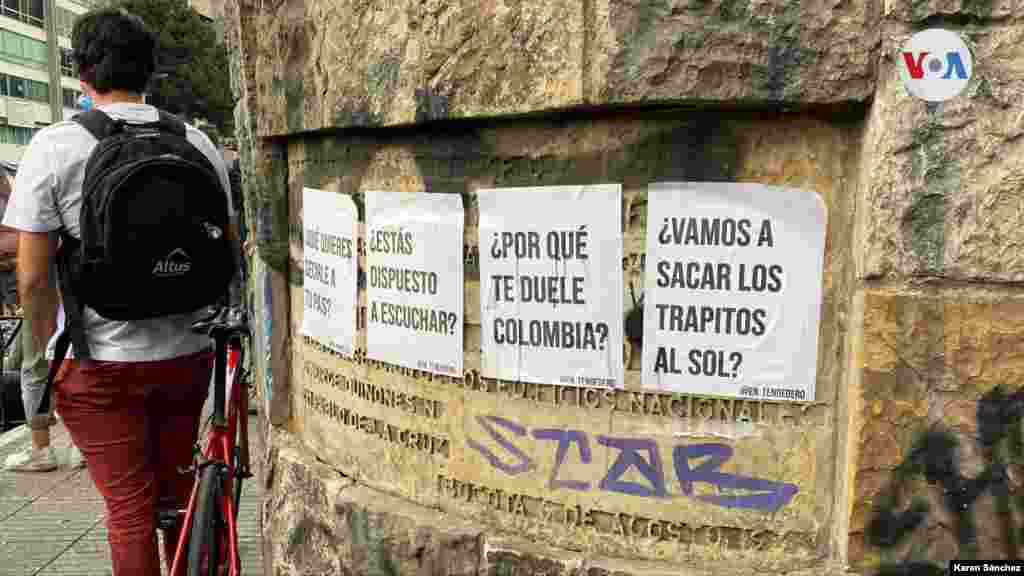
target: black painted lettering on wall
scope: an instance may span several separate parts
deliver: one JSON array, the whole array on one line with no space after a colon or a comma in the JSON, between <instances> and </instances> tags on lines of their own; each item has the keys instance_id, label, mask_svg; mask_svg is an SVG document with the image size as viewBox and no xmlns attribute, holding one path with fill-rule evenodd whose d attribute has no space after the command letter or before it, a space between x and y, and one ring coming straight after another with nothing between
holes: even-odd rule
<instances>
[{"instance_id":1,"label":"black painted lettering on wall","mask_svg":"<svg viewBox=\"0 0 1024 576\"><path fill-rule=\"evenodd\" d=\"M627 412L631 414L672 418L742 423L765 424L792 427L804 427L809 423L808 415L817 413L813 406L797 406L790 403L753 398L713 398L673 393L643 392L587 386L569 386L508 381L482 378L477 370L468 369L459 377L445 375L393 365L367 358L363 349L356 349L352 358L347 358L304 335L301 340L309 349L341 361L405 376L414 380L428 382L442 382L476 392L498 395L512 399L591 410Z\"/></svg>"},{"instance_id":2,"label":"black painted lettering on wall","mask_svg":"<svg viewBox=\"0 0 1024 576\"><path fill-rule=\"evenodd\" d=\"M462 310L445 310L434 307L370 300L367 322L405 329L413 333L456 335L462 316ZM443 290L463 290L462 286L442 286L444 278L434 271L375 264L369 267L366 275L368 286L377 290L396 292L401 294L436 295ZM367 232L367 245L371 254L411 256L421 243L410 230L400 229L372 229Z\"/></svg>"},{"instance_id":3,"label":"black painted lettering on wall","mask_svg":"<svg viewBox=\"0 0 1024 576\"><path fill-rule=\"evenodd\" d=\"M694 258L681 259L659 259L655 264L656 285L662 289L742 294L747 293L780 293L784 287L785 274L782 265L769 262L737 262ZM763 219L757 222L747 218L699 217L665 217L657 237L659 244L698 247L724 247L757 251L775 247L772 219ZM704 335L744 336L754 338L763 336L771 324L768 310L754 306L720 306L678 303L657 303L655 321L660 331ZM680 349L669 346L659 346L656 352L653 369L654 373L711 377L733 380L741 377L744 359L743 351L711 348ZM778 398L804 399L804 390L780 390Z\"/></svg>"},{"instance_id":4,"label":"black painted lettering on wall","mask_svg":"<svg viewBox=\"0 0 1024 576\"><path fill-rule=\"evenodd\" d=\"M325 254L351 261L352 257L352 239L320 230L314 226L303 229L303 243L305 250L303 258L303 304L305 312L330 317L336 304L330 296L322 291L337 287L337 269L316 259L317 254Z\"/></svg>"},{"instance_id":5,"label":"black painted lettering on wall","mask_svg":"<svg viewBox=\"0 0 1024 576\"><path fill-rule=\"evenodd\" d=\"M430 419L439 419L443 414L442 402L398 391L362 380L347 377L307 359L303 364L303 374L312 381L375 404L390 408L394 408L413 416L418 416Z\"/></svg>"},{"instance_id":6,"label":"black painted lettering on wall","mask_svg":"<svg viewBox=\"0 0 1024 576\"><path fill-rule=\"evenodd\" d=\"M430 371L389 364L383 361L368 358L365 349L356 348L351 357L347 357L331 349L312 338L302 335L299 341L309 350L335 359L339 361L359 366L387 372L391 374L399 374L418 381L429 382L440 382L452 385L462 385L463 378L454 374L440 374Z\"/></svg>"},{"instance_id":7,"label":"black painted lettering on wall","mask_svg":"<svg viewBox=\"0 0 1024 576\"><path fill-rule=\"evenodd\" d=\"M389 443L396 444L408 449L449 458L451 450L449 438L397 426L387 422L360 414L334 401L307 388L302 394L304 407L337 424L354 429L371 436L375 436Z\"/></svg>"},{"instance_id":8,"label":"black painted lettering on wall","mask_svg":"<svg viewBox=\"0 0 1024 576\"><path fill-rule=\"evenodd\" d=\"M467 370L464 377L455 383L460 386L473 391L504 396L512 399L595 410L628 412L635 415L660 416L677 419L693 419L743 423L761 423L790 426L803 426L810 407L797 406L790 403L758 399L711 398L673 393L644 392L598 387L576 386L568 387L559 385L512 382L481 378L476 370Z\"/></svg>"},{"instance_id":9,"label":"black painted lettering on wall","mask_svg":"<svg viewBox=\"0 0 1024 576\"><path fill-rule=\"evenodd\" d=\"M552 274L495 274L486 280L486 284L483 288L488 299L499 304L516 302L547 305L554 309L567 306L583 306L587 304L586 277L557 273L563 263L589 260L590 241L587 225L573 229L540 231L501 231L493 234L489 249L491 257L497 261L506 260L548 261L555 265ZM604 322L575 322L556 320L526 320L513 316L497 317L489 329L495 343L501 346L574 350L603 350L608 346L609 326Z\"/></svg>"},{"instance_id":10,"label":"black painted lettering on wall","mask_svg":"<svg viewBox=\"0 0 1024 576\"><path fill-rule=\"evenodd\" d=\"M503 489L489 487L439 474L436 478L438 493L447 500L463 504L470 504L509 515L536 519L546 523L565 526L574 529L661 542L673 542L683 546L718 547L733 550L766 551L774 548L790 552L812 552L816 542L813 534L795 533L782 534L761 529L748 529L739 527L696 525L623 513L614 513L577 504L568 504L548 499L513 493Z\"/></svg>"}]
</instances>

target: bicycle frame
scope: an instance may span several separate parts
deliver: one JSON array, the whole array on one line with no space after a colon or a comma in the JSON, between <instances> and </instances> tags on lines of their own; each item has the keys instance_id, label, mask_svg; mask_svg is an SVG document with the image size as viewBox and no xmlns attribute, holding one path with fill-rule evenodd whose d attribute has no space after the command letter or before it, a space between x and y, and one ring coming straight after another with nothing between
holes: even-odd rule
<instances>
[{"instance_id":1,"label":"bicycle frame","mask_svg":"<svg viewBox=\"0 0 1024 576\"><path fill-rule=\"evenodd\" d=\"M188 547L202 469L211 465L222 468L221 517L227 520L228 536L227 548L228 576L240 576L240 555L238 549L238 533L232 480L239 476L249 477L248 446L235 446L236 432L241 432L241 439L248 440L248 394L244 392L240 376L243 356L241 337L236 335L230 338L215 338L216 350L214 373L214 399L212 425L206 437L206 443L193 467L195 479L187 507L184 511L178 511L178 515L182 520L174 558L169 576L185 576ZM239 450L239 468L234 467L234 450ZM225 395L228 399L226 416L224 409Z\"/></svg>"}]
</instances>

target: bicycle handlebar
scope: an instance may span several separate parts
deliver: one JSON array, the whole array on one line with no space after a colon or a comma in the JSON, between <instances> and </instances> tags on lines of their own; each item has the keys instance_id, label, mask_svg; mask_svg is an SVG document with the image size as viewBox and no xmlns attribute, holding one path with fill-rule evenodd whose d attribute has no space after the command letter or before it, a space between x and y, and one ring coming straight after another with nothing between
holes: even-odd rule
<instances>
[{"instance_id":1,"label":"bicycle handlebar","mask_svg":"<svg viewBox=\"0 0 1024 576\"><path fill-rule=\"evenodd\" d=\"M229 344L238 336L251 336L244 309L236 307L216 307L211 307L211 314L205 318L195 321L192 325L193 332L207 336L213 339L215 344L213 422L215 426L222 427L226 423L224 414L226 374ZM241 347L237 352L242 353Z\"/></svg>"}]
</instances>

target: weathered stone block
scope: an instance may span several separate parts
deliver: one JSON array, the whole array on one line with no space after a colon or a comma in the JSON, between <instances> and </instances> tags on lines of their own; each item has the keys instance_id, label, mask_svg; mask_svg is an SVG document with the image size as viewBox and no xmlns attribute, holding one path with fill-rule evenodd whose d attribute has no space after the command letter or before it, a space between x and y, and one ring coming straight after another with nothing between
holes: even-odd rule
<instances>
[{"instance_id":1,"label":"weathered stone block","mask_svg":"<svg viewBox=\"0 0 1024 576\"><path fill-rule=\"evenodd\" d=\"M267 6L257 21L259 39L255 57L260 99L257 131L266 137L331 127L382 126L445 119L528 113L584 105L684 102L781 102L807 104L867 101L873 91L880 14L868 0L836 4L721 0L675 0L663 3L605 0L589 3L559 2L399 2L381 6L359 0L303 2L290 0Z\"/></svg>"},{"instance_id":2,"label":"weathered stone block","mask_svg":"<svg viewBox=\"0 0 1024 576\"><path fill-rule=\"evenodd\" d=\"M359 0L302 2L291 0L267 12L261 21L260 58L257 65L261 79L259 131L262 135L286 134L329 127L393 125L439 119L519 113L575 105L582 102L583 15L580 3L531 1L507 3L470 0L378 3Z\"/></svg>"},{"instance_id":3,"label":"weathered stone block","mask_svg":"<svg viewBox=\"0 0 1024 576\"><path fill-rule=\"evenodd\" d=\"M510 525L504 530L484 529L478 518L425 507L370 488L322 463L296 437L279 429L272 431L273 451L268 465L271 484L264 502L264 539L270 546L275 575L338 574L375 574L391 576L661 576L673 576L683 573L693 576L730 576L750 573L742 567L714 561L695 564L683 572L677 567L658 561L614 560L597 555L557 549L521 538ZM713 561L716 547L725 547L730 534L707 534L718 543L707 550L705 558Z\"/></svg>"},{"instance_id":4,"label":"weathered stone block","mask_svg":"<svg viewBox=\"0 0 1024 576\"><path fill-rule=\"evenodd\" d=\"M737 103L775 102L820 103L866 101L874 91L875 62L880 16L873 1L857 0L850 2L787 2L732 0L674 0L665 2L600 0L594 2L588 32L586 95L590 104L671 101L709 101Z\"/></svg>"},{"instance_id":5,"label":"weathered stone block","mask_svg":"<svg viewBox=\"0 0 1024 576\"><path fill-rule=\"evenodd\" d=\"M863 331L857 360L860 386L850 404L862 408L851 415L855 453L849 552L851 562L875 564L881 554L889 561L907 559L915 549L920 556L940 565L969 553L956 533L960 511L975 525L981 558L1003 558L1007 554L991 488L986 487L980 498L962 510L950 510L940 481L949 473L976 479L991 462L994 452L987 452L980 442L978 412L982 396L1000 384L1015 392L1024 375L1024 298L977 291L949 289L927 293L898 293L872 290L865 294ZM929 504L923 524L907 534L898 546L878 548L864 545L876 504L901 514L914 498L924 498ZM940 432L945 430L955 451L951 459L945 460ZM984 423L990 428L1008 423L1007 415L990 414ZM927 470L935 470L931 485L925 483ZM881 525L898 533L895 521ZM900 469L912 473L902 482ZM931 437L927 450L919 442ZM1014 479L1010 490L1020 490ZM883 499L887 493L895 500Z\"/></svg>"},{"instance_id":6,"label":"weathered stone block","mask_svg":"<svg viewBox=\"0 0 1024 576\"><path fill-rule=\"evenodd\" d=\"M1024 185L1024 115L1017 104L1024 87L1024 73L1019 64L1024 57L1024 22L989 28L971 27L962 32L972 50L975 66L972 79L962 96L933 107L910 97L902 86L893 58L907 35L885 35L884 52L887 60L865 134L862 201L858 207L864 249L858 253L858 274L868 278L920 276L1003 283L1024 281L1024 206L1020 190Z\"/></svg>"},{"instance_id":7,"label":"weathered stone block","mask_svg":"<svg viewBox=\"0 0 1024 576\"><path fill-rule=\"evenodd\" d=\"M883 10L886 17L895 20L912 23L919 23L930 18L966 18L993 22L1016 16L1023 16L1021 0L921 0L910 2L899 0L885 0Z\"/></svg>"}]
</instances>

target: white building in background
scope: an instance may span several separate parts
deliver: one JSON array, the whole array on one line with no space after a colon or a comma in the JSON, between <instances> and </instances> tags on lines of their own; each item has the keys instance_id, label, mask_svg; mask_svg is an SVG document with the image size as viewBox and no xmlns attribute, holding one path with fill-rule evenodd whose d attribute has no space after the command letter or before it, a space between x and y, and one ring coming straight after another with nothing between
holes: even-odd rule
<instances>
[{"instance_id":1,"label":"white building in background","mask_svg":"<svg viewBox=\"0 0 1024 576\"><path fill-rule=\"evenodd\" d=\"M63 109L63 119L67 119L78 112L77 100L81 93L79 81L75 75L71 55L71 31L75 17L89 10L94 4L94 0L55 0L57 39L60 51L60 64L56 78L51 78L48 60L47 24L43 18L49 0L0 0L0 161L19 161L26 146L36 131L53 122L49 97L49 85L55 82L60 84ZM211 0L185 0L189 6L206 18L212 20L214 7Z\"/></svg>"},{"instance_id":2,"label":"white building in background","mask_svg":"<svg viewBox=\"0 0 1024 576\"><path fill-rule=\"evenodd\" d=\"M53 122L49 97L50 84L56 81L61 86L63 117L68 118L77 112L76 101L81 92L79 82L74 74L70 53L71 27L76 15L86 12L92 5L89 0L56 0L56 16L57 40L61 54L58 78L51 78L48 57L47 29L44 19L47 0L0 0L0 160L18 161L25 147L35 132Z\"/></svg>"}]
</instances>

